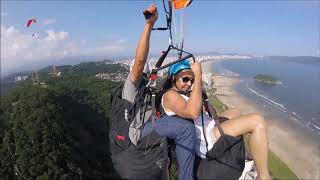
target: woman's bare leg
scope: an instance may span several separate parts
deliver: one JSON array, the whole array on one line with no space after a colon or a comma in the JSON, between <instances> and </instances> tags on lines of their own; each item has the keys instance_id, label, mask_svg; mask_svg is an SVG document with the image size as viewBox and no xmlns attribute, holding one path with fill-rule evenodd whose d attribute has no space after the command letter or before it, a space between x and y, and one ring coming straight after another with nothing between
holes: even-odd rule
<instances>
[{"instance_id":1,"label":"woman's bare leg","mask_svg":"<svg viewBox=\"0 0 320 180\"><path fill-rule=\"evenodd\" d=\"M229 119L232 119L237 117L241 115L241 113L238 109L234 108L233 108L226 110L219 114L219 117L225 117Z\"/></svg>"},{"instance_id":2,"label":"woman's bare leg","mask_svg":"<svg viewBox=\"0 0 320 180\"><path fill-rule=\"evenodd\" d=\"M265 121L263 117L258 114L250 114L248 115L243 115L229 120L222 123L220 123L225 133L232 136L236 136L243 135L247 133L251 133L249 140L249 146L259 174L260 179L271 179L268 169L268 145L267 130L267 126ZM215 137L219 138L220 136L219 130L216 127L214 130Z\"/></svg>"}]
</instances>

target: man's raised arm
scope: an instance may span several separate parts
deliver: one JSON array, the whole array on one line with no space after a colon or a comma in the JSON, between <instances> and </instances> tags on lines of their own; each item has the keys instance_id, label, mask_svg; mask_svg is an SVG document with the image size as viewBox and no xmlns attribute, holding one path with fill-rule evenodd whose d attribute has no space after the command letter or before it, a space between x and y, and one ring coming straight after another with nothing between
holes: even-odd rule
<instances>
[{"instance_id":1,"label":"man's raised arm","mask_svg":"<svg viewBox=\"0 0 320 180\"><path fill-rule=\"evenodd\" d=\"M140 37L136 51L135 60L133 64L132 69L130 73L130 78L135 86L137 86L140 81L141 78L143 73L144 66L146 63L149 51L149 45L150 37L153 26L156 21L158 17L158 13L156 5L152 5L145 10L148 11L153 15L147 19L146 22L144 29L141 36Z\"/></svg>"}]
</instances>

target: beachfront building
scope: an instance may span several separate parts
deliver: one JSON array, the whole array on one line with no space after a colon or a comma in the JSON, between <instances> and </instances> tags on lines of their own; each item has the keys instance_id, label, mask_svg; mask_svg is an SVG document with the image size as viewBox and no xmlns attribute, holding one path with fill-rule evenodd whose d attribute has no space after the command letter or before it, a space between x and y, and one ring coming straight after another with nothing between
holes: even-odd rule
<instances>
[{"instance_id":1,"label":"beachfront building","mask_svg":"<svg viewBox=\"0 0 320 180\"><path fill-rule=\"evenodd\" d=\"M202 77L203 81L207 86L207 88L210 88L208 90L212 88L213 84L212 73L206 73L208 74L203 74Z\"/></svg>"}]
</instances>

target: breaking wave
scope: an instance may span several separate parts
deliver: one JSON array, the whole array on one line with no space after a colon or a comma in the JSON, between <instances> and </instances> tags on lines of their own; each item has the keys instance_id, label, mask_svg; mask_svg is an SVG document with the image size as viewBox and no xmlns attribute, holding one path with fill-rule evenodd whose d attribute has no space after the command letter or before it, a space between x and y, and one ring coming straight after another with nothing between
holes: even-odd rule
<instances>
[{"instance_id":1,"label":"breaking wave","mask_svg":"<svg viewBox=\"0 0 320 180\"><path fill-rule=\"evenodd\" d=\"M320 127L315 124L311 121L307 121L302 117L295 112L290 112L284 105L269 98L265 96L253 89L249 87L248 83L247 82L246 86L249 91L259 97L262 101L279 110L283 112L288 114L290 117L290 119L307 128L317 132L320 136Z\"/></svg>"},{"instance_id":2,"label":"breaking wave","mask_svg":"<svg viewBox=\"0 0 320 180\"><path fill-rule=\"evenodd\" d=\"M248 86L248 85L247 83L247 88L253 93L258 96L262 98L264 101L265 102L278 109L284 112L288 112L287 111L286 107L282 104L270 99L267 97L259 93L253 89Z\"/></svg>"}]
</instances>

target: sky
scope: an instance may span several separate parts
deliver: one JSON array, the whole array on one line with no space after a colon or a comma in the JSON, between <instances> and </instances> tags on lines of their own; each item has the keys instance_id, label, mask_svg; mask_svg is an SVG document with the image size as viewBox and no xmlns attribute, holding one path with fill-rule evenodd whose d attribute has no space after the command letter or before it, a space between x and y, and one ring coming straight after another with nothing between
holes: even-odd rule
<instances>
[{"instance_id":1,"label":"sky","mask_svg":"<svg viewBox=\"0 0 320 180\"><path fill-rule=\"evenodd\" d=\"M142 11L151 4L155 2L159 11L159 17L154 27L164 27L166 23L162 2L154 0L144 1L77 1L73 0L65 1L23 1L1 0L1 75L20 70L40 67L52 64L76 64L82 61L90 61L121 57L134 57L136 46L144 26L145 20ZM184 36L184 49L195 54L199 53L212 52L246 54L262 56L274 55L293 56L320 56L320 1L300 1L294 0L278 1L215 1L194 0L190 6L176 13L174 22L178 25L174 30L174 39L180 39ZM153 31L151 37L150 54L157 55L168 47L168 31ZM37 22L32 24L28 29L26 25L27 19L35 18Z\"/></svg>"}]
</instances>

